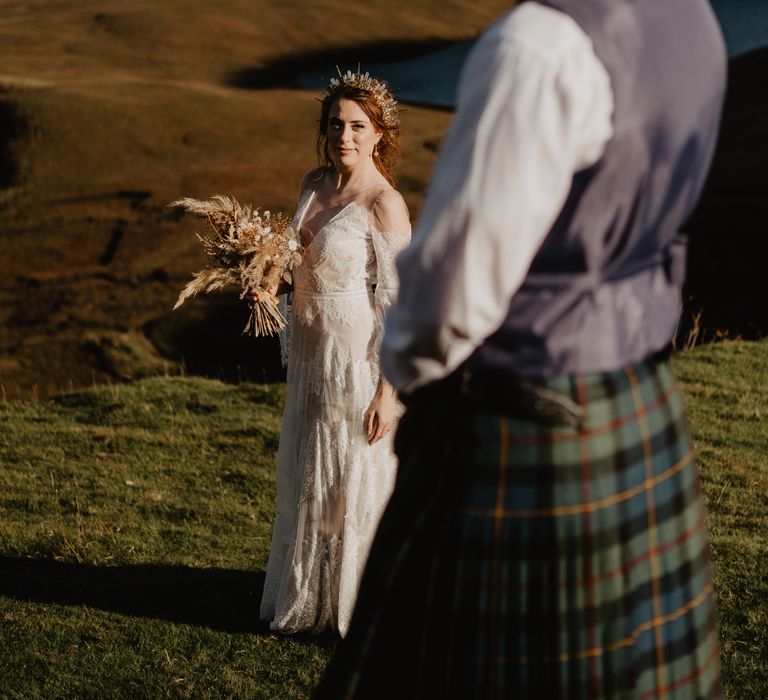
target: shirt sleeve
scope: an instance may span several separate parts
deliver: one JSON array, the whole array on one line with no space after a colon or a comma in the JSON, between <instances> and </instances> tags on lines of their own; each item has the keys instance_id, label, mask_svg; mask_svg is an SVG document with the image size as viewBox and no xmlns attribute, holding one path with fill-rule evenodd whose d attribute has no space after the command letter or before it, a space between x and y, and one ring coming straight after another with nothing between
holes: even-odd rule
<instances>
[{"instance_id":1,"label":"shirt sleeve","mask_svg":"<svg viewBox=\"0 0 768 700\"><path fill-rule=\"evenodd\" d=\"M524 279L533 258L564 204L575 173L597 162L612 134L613 99L608 76L587 35L568 15L534 3L524 3L485 33L468 57L460 80L456 114L439 154L427 196L410 246L398 257L398 268L401 285L398 300L388 314L382 348L382 367L397 389L406 393L451 373L503 322L512 297Z\"/></svg>"}]
</instances>

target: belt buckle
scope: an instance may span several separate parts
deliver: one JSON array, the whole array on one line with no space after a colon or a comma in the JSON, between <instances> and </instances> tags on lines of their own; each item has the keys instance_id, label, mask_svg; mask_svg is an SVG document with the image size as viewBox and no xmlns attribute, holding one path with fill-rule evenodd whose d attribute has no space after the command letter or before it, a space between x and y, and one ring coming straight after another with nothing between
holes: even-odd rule
<instances>
[{"instance_id":1,"label":"belt buckle","mask_svg":"<svg viewBox=\"0 0 768 700\"><path fill-rule=\"evenodd\" d=\"M584 418L584 408L568 397L555 391L546 388L528 384L523 384L526 391L530 393L531 406L539 419L546 424L553 426L562 425L567 425L574 428L578 427Z\"/></svg>"}]
</instances>

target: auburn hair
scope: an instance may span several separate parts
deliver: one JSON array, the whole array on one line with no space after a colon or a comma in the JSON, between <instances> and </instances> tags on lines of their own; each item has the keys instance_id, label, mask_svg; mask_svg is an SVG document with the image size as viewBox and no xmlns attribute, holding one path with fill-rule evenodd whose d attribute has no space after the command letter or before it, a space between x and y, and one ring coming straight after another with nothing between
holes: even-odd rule
<instances>
[{"instance_id":1,"label":"auburn hair","mask_svg":"<svg viewBox=\"0 0 768 700\"><path fill-rule=\"evenodd\" d=\"M356 102L370 120L373 128L382 135L372 155L375 166L391 185L395 185L394 168L400 153L400 131L399 126L387 126L384 122L383 114L381 108L371 93L358 87L341 85L332 95L324 98L322 103L316 147L319 165L334 170L335 166L330 156L327 132L331 107L338 99L343 98Z\"/></svg>"}]
</instances>

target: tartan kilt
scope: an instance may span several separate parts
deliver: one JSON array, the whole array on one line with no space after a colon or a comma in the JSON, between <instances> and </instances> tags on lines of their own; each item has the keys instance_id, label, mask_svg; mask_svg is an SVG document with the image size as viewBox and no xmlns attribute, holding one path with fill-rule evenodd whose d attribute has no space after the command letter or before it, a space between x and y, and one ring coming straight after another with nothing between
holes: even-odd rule
<instances>
[{"instance_id":1,"label":"tartan kilt","mask_svg":"<svg viewBox=\"0 0 768 700\"><path fill-rule=\"evenodd\" d=\"M545 425L539 420L484 412L457 395L410 406L398 430L397 447L401 462L396 488L374 541L349 633L339 644L315 698L653 698L686 699L720 697L718 652L704 510L682 401L668 362L647 360L613 372L536 379L535 384L574 400L584 411L579 425Z\"/></svg>"}]
</instances>

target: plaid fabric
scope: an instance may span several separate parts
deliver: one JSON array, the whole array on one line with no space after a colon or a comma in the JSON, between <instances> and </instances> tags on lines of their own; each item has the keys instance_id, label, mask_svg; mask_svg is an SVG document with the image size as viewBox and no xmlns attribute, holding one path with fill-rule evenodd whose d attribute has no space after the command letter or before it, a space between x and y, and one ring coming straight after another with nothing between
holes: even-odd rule
<instances>
[{"instance_id":1,"label":"plaid fabric","mask_svg":"<svg viewBox=\"0 0 768 700\"><path fill-rule=\"evenodd\" d=\"M397 435L401 464L396 488L373 546L350 631L339 645L315 698L711 698L720 696L718 654L704 512L681 399L668 363L646 361L616 372L544 379L539 385L570 397L586 411L579 427L555 426L469 410L459 399L409 409Z\"/></svg>"}]
</instances>

